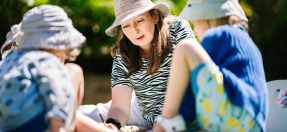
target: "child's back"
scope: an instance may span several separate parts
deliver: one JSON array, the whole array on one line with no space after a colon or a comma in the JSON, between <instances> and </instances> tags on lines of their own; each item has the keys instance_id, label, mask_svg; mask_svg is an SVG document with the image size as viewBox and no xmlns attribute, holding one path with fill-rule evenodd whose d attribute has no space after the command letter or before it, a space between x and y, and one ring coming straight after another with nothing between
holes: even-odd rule
<instances>
[{"instance_id":1,"label":"child's back","mask_svg":"<svg viewBox=\"0 0 287 132\"><path fill-rule=\"evenodd\" d=\"M245 32L243 27L237 27L227 24L213 28L209 29L205 34L201 44L210 56L215 63L220 69L223 75L224 81L224 87L227 93L229 99L234 105L242 107L252 116L256 117L259 124L264 124L266 117L268 101L267 88L262 59L261 54L259 50L247 33Z\"/></svg>"},{"instance_id":2,"label":"child's back","mask_svg":"<svg viewBox=\"0 0 287 132\"><path fill-rule=\"evenodd\" d=\"M45 119L52 117L63 119L67 122L72 119L67 119L67 117L75 112L77 106L74 93L71 90L72 86L68 72L63 63L54 55L45 51L26 51L20 50L3 61L0 65L1 72L0 73L0 88L1 86L0 96L1 104L0 102L1 120L2 128L6 131L19 127L38 115L49 110L45 117ZM69 118L74 118L73 116L69 116ZM73 126L74 123L68 124Z\"/></svg>"},{"instance_id":3,"label":"child's back","mask_svg":"<svg viewBox=\"0 0 287 132\"><path fill-rule=\"evenodd\" d=\"M0 114L1 132L10 131L14 132L23 131L45 131L49 129L52 131L59 131L64 129L67 131L73 131L75 126L75 119L77 108L77 102L75 93L68 70L64 65L64 61L71 51L83 44L86 39L82 34L73 27L72 22L61 7L49 5L42 5L29 10L24 16L22 22L21 29L25 35L22 37L17 51L0 63Z\"/></svg>"}]
</instances>

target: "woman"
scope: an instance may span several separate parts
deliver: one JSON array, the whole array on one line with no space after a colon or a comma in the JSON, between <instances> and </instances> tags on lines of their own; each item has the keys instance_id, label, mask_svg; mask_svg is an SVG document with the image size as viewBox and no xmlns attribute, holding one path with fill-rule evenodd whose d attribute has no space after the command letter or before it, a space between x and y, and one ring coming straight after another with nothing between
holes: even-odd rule
<instances>
[{"instance_id":1,"label":"woman","mask_svg":"<svg viewBox=\"0 0 287 132\"><path fill-rule=\"evenodd\" d=\"M181 102L189 103L194 101L185 97L189 97L195 96L196 106L196 120L186 120L189 126L196 125L192 127L188 127L188 131L192 131L193 127L209 131L265 131L265 125L268 109L268 99L267 88L261 53L252 40L246 31L248 28L247 22L248 20L237 0L189 0L185 8L180 15L181 19L190 20L194 25L194 32L201 41L201 45L193 40L186 40L175 49L171 70L170 79L168 83L167 96L162 113L157 119L157 123L152 131L174 131L182 131L186 129L183 124L175 123L181 121L179 113L185 118L189 116L188 111L184 114L179 112ZM188 89L187 85L192 85Z\"/></svg>"},{"instance_id":2,"label":"woman","mask_svg":"<svg viewBox=\"0 0 287 132\"><path fill-rule=\"evenodd\" d=\"M163 4L158 4L154 5L150 0L114 0L116 19L112 26L106 30L106 34L110 36L118 35L116 44L112 49L111 53L114 58L112 72L112 102L107 117L107 123L112 123L119 128L122 126L126 125L130 117L131 99L133 88L135 91L139 105L142 117L142 118L138 120L143 120L145 127L151 128L155 122L155 118L160 114L164 101L171 60L173 50L180 41L187 38L195 38L188 22L180 21L175 18L167 18L170 12L169 8Z\"/></svg>"}]
</instances>

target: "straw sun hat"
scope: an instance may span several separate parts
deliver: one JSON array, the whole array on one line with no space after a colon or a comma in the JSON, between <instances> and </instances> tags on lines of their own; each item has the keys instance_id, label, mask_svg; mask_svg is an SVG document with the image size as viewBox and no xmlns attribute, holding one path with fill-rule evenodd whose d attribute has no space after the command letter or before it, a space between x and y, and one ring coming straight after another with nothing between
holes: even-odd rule
<instances>
[{"instance_id":1,"label":"straw sun hat","mask_svg":"<svg viewBox=\"0 0 287 132\"><path fill-rule=\"evenodd\" d=\"M241 20L248 21L243 10L240 5L239 6L238 0L188 0L188 1L185 8L184 8L179 17L181 18L179 19L191 20L202 19L204 20L209 19L213 19L234 15L238 16Z\"/></svg>"},{"instance_id":2,"label":"straw sun hat","mask_svg":"<svg viewBox=\"0 0 287 132\"><path fill-rule=\"evenodd\" d=\"M114 0L114 8L116 19L113 24L113 25L109 27L106 31L106 34L110 36L114 36L117 32L117 26L121 25L120 24L132 19L152 9L158 9L162 14L164 16L168 15L170 12L170 11L169 7L164 4L158 3L160 4L154 4L150 1L152 0Z\"/></svg>"}]
</instances>

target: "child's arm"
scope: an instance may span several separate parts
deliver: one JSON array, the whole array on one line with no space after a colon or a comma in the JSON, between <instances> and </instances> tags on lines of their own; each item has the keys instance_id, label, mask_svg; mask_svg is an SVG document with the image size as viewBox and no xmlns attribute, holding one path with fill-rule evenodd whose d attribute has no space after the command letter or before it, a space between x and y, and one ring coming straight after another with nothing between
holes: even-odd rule
<instances>
[{"instance_id":1,"label":"child's arm","mask_svg":"<svg viewBox=\"0 0 287 132\"><path fill-rule=\"evenodd\" d=\"M162 131L162 126L165 130L166 131L171 130L172 132L173 126L176 130L177 131L182 131L177 129L178 126L175 126L176 122L180 122L181 118L177 116L179 112L181 102L189 82L190 78L190 72L200 64L205 61L209 61L210 59L209 55L206 52L200 45L199 43L191 39L184 39L186 40L182 40L175 50L173 56L169 78L167 88L167 92L164 105L163 108L162 114L160 117L161 119L158 118L158 122L153 129L153 131ZM161 126L158 125L160 124Z\"/></svg>"},{"instance_id":2,"label":"child's arm","mask_svg":"<svg viewBox=\"0 0 287 132\"><path fill-rule=\"evenodd\" d=\"M167 93L164 106L163 107L162 116L166 117L167 118L171 118L175 116L179 113L179 108L190 79L190 72L196 67L200 64L205 61L209 61L210 59L209 55L206 52L200 45L198 42L191 39L186 39L182 41L181 41L177 48L175 50L173 56L173 60L171 65L171 69L169 77L169 79L167 87Z\"/></svg>"},{"instance_id":3,"label":"child's arm","mask_svg":"<svg viewBox=\"0 0 287 132\"><path fill-rule=\"evenodd\" d=\"M50 119L57 119L61 120L63 125L64 124L69 123L71 123L75 121L70 121L74 115L77 110L77 103L75 94L73 86L67 69L66 68L57 58L48 57L43 59L38 65L34 71L38 74L35 74L33 79L36 81L38 90L42 98L47 112L45 116L46 121L50 123L55 122L54 120L50 122ZM56 125L55 128L57 128Z\"/></svg>"}]
</instances>

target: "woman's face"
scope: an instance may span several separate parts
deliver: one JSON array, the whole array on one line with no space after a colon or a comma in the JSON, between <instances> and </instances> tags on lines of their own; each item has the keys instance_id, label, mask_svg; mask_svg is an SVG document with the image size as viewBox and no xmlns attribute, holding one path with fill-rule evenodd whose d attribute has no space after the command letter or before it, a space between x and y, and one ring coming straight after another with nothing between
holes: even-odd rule
<instances>
[{"instance_id":1,"label":"woman's face","mask_svg":"<svg viewBox=\"0 0 287 132\"><path fill-rule=\"evenodd\" d=\"M121 24L121 28L126 37L135 45L139 46L143 49L147 49L149 50L152 39L153 40L155 28L155 24L156 22L154 18L147 12L139 16Z\"/></svg>"},{"instance_id":2,"label":"woman's face","mask_svg":"<svg viewBox=\"0 0 287 132\"><path fill-rule=\"evenodd\" d=\"M205 20L191 20L192 24L193 22L194 28L194 33L198 38L200 41L204 38L203 37L204 34L208 29L207 21Z\"/></svg>"}]
</instances>

